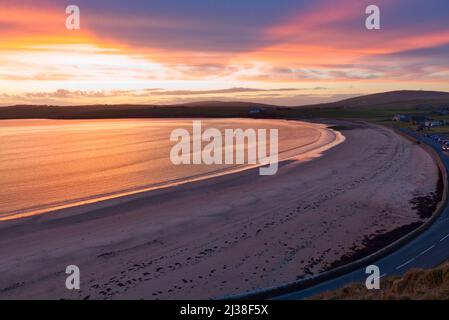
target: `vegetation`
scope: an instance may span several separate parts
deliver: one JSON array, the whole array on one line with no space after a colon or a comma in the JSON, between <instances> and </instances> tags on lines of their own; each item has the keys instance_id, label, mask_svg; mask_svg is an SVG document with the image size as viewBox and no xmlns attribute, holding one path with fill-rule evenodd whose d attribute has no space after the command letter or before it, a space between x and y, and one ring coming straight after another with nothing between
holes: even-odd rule
<instances>
[{"instance_id":1,"label":"vegetation","mask_svg":"<svg viewBox=\"0 0 449 320\"><path fill-rule=\"evenodd\" d=\"M409 271L402 277L389 277L381 280L381 290L368 290L364 284L352 284L332 292L326 292L312 298L312 299L317 300L329 299L334 300L395 300L449 300L449 262L447 262L436 268L427 270L417 269L413 269Z\"/></svg>"},{"instance_id":2,"label":"vegetation","mask_svg":"<svg viewBox=\"0 0 449 320\"><path fill-rule=\"evenodd\" d=\"M449 93L426 91L395 91L391 92L362 96L332 103L287 108L263 104L244 102L224 102L210 101L173 105L101 105L79 106L13 106L0 108L0 119L23 119L36 118L59 119L87 119L110 118L145 118L228 117L286 118L297 119L323 118L338 119L360 119L364 120L389 122L395 114L422 115L430 116L434 111L444 108L449 108ZM251 114L250 109L259 108L264 111L257 114ZM432 116L431 118L440 119L440 117ZM441 118L449 119L449 115Z\"/></svg>"}]
</instances>

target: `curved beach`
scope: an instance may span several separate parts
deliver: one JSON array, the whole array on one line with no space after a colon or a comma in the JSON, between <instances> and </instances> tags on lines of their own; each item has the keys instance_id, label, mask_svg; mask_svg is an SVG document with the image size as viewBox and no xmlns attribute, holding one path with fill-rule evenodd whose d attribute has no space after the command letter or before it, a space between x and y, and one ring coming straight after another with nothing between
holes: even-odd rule
<instances>
[{"instance_id":1,"label":"curved beach","mask_svg":"<svg viewBox=\"0 0 449 320\"><path fill-rule=\"evenodd\" d=\"M0 245L1 265L0 294L2 298L73 298L142 298L151 299L184 298L190 299L219 297L293 281L328 269L351 256L377 236L389 234L415 226L427 218L416 208L416 199L428 196L435 192L438 179L438 169L430 155L418 145L381 126L350 123L341 128L347 140L328 150L306 156L310 158L323 154L312 161L284 161L275 176L262 176L254 169L72 208L28 218L0 223ZM65 267L72 264L79 265L81 272L81 291L70 291L65 288Z\"/></svg>"},{"instance_id":2,"label":"curved beach","mask_svg":"<svg viewBox=\"0 0 449 320\"><path fill-rule=\"evenodd\" d=\"M0 221L4 221L36 215L57 210L89 204L115 198L121 198L135 194L215 177L256 167L259 164L216 164L174 165L170 160L171 148L177 143L170 140L171 131L182 128L192 134L192 119L125 119L103 120L13 120L3 121L0 130L0 138L2 142L0 153ZM280 161L293 158L301 161L317 157L324 151L344 141L344 136L323 125L297 121L275 120L219 119L205 119L198 121L202 130L213 128L223 132L227 129L258 130L277 129L279 138L278 157ZM248 148L247 142L242 148L245 154ZM190 158L195 151L190 149ZM220 152L225 153L223 145Z\"/></svg>"}]
</instances>

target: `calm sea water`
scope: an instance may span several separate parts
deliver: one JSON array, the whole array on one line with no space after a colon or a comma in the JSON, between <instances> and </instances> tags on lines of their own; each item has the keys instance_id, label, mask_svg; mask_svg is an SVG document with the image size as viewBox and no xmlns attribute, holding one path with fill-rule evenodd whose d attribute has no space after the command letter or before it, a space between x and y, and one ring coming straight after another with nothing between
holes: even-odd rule
<instances>
[{"instance_id":1,"label":"calm sea water","mask_svg":"<svg viewBox=\"0 0 449 320\"><path fill-rule=\"evenodd\" d=\"M46 211L63 206L72 205L99 198L115 196L130 192L168 185L174 182L212 175L225 170L236 170L235 166L225 165L206 165L174 166L169 159L169 152L174 143L169 140L171 131L176 128L185 128L191 131L192 121L188 120L122 119L124 120L14 120L0 121L0 218L4 218L37 211ZM229 120L203 120L203 127L230 128L279 128L279 150L282 158L289 157L315 141L320 137L320 131L308 126L303 126L293 122L281 121L231 119Z\"/></svg>"}]
</instances>

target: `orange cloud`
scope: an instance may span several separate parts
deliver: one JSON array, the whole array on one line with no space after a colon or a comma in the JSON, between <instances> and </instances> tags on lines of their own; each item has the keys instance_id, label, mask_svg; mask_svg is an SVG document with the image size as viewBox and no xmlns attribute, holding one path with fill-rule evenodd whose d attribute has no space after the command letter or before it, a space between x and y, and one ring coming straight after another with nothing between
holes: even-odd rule
<instances>
[{"instance_id":1,"label":"orange cloud","mask_svg":"<svg viewBox=\"0 0 449 320\"><path fill-rule=\"evenodd\" d=\"M143 98L140 94L123 94L129 90L138 92L149 87L163 88L166 92L150 95L158 101L166 101L168 96L181 96L197 97L210 94L236 97L237 92L221 92L222 88L248 87L269 90L313 83L310 87L330 86L333 95L346 93L348 87L358 85L369 91L377 90L381 80L392 89L414 84L416 79L436 88L449 77L447 63L421 55L400 56L405 51L421 48L432 48L449 43L449 29L421 30L419 24L371 32L364 29L364 1L343 0L338 2L314 1L299 12L292 12L275 23L261 27L250 40L251 44L239 48L230 34L207 33L208 28L222 28L237 35L246 31L237 26L212 25L209 21L159 16L146 17L138 14L107 12L100 16L98 11L82 13L81 30L71 31L65 29L65 7L2 5L2 12L8 12L0 17L0 85L4 94L22 99L72 99L88 103L102 98L120 102L136 101ZM168 35L186 27L200 35L170 40L156 34L158 42L149 41L145 35L147 30L169 30ZM207 41L211 35L224 37L224 43L230 42L230 48L219 49L191 43L202 35ZM401 0L377 0L379 6L392 8ZM285 91L275 93L291 98L291 93ZM26 92L38 92L38 95L25 95ZM219 43L216 39L210 39L212 44Z\"/></svg>"}]
</instances>

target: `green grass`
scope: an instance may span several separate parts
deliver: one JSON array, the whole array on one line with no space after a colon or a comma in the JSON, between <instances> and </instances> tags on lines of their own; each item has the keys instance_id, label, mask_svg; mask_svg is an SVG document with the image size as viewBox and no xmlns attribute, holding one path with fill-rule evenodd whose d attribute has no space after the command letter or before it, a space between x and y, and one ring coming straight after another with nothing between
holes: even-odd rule
<instances>
[{"instance_id":1,"label":"green grass","mask_svg":"<svg viewBox=\"0 0 449 320\"><path fill-rule=\"evenodd\" d=\"M243 104L226 106L153 106L125 105L109 106L105 105L57 107L53 106L18 106L1 108L0 119L46 118L51 119L84 119L119 118L168 118L239 117L273 118L308 119L312 118L343 119L356 119L379 122L384 124L404 127L409 127L408 123L394 123L390 120L396 114L419 115L439 119L449 120L449 115L445 116L432 115L432 111L449 105L449 102L434 103L429 107L422 108L423 101L410 101L391 104L367 105L351 107L327 105L320 105L291 108L287 110L280 110L273 106L267 106L264 114L252 115L248 113L252 106ZM436 132L446 129L438 128Z\"/></svg>"},{"instance_id":2,"label":"green grass","mask_svg":"<svg viewBox=\"0 0 449 320\"><path fill-rule=\"evenodd\" d=\"M390 107L378 108L374 107L344 108L318 108L304 109L298 108L288 112L292 115L302 118L315 118L338 119L354 119L375 122L397 128L405 128L413 130L417 129L418 125L407 122L392 121L393 116L397 114L405 114L411 116L425 116L432 119L449 121L449 115L441 116L432 113L433 109L425 110L410 106L402 106L396 107L392 106ZM424 130L427 133L449 133L449 124L448 126L438 127Z\"/></svg>"}]
</instances>

